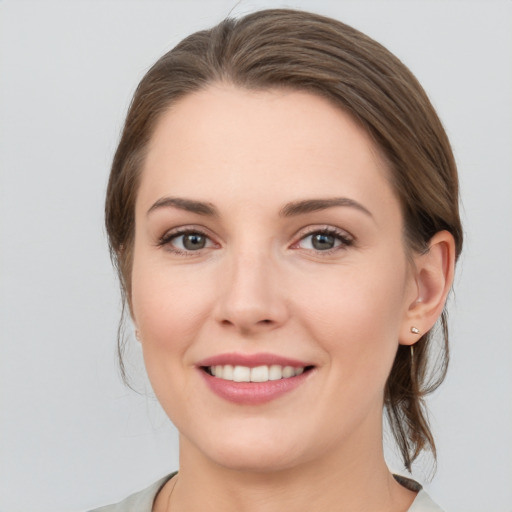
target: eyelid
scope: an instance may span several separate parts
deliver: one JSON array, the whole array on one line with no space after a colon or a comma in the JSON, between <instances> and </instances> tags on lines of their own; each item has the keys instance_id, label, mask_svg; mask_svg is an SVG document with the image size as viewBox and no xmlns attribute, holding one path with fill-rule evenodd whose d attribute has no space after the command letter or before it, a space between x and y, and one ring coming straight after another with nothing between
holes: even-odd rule
<instances>
[{"instance_id":1,"label":"eyelid","mask_svg":"<svg viewBox=\"0 0 512 512\"><path fill-rule=\"evenodd\" d=\"M320 232L332 232L343 236L349 239L354 239L354 236L350 234L347 230L328 224L317 224L315 225L311 225L301 229L296 236L298 237L310 235L310 234Z\"/></svg>"},{"instance_id":2,"label":"eyelid","mask_svg":"<svg viewBox=\"0 0 512 512\"><path fill-rule=\"evenodd\" d=\"M333 248L324 250L302 249L306 251L321 255L328 255L334 252L345 249L354 243L355 237L345 230L329 225L320 225L316 226L310 226L299 231L296 237L297 241L292 244L291 249L300 249L299 243L306 238L315 234L326 234L336 237L341 243ZM206 247L196 250L182 250L172 246L170 242L174 239L187 234L195 233L205 237L215 246L220 246L215 242L207 229L202 227L192 225L190 226L182 226L168 230L159 238L156 245L159 247L171 246L167 250L172 253L188 256L192 256L200 254L204 250L212 247Z\"/></svg>"},{"instance_id":3,"label":"eyelid","mask_svg":"<svg viewBox=\"0 0 512 512\"><path fill-rule=\"evenodd\" d=\"M190 226L182 226L168 230L158 239L156 245L159 247L166 248L169 252L180 255L189 256L197 255L202 252L203 249L212 248L210 247L206 247L195 251L189 250L182 250L172 246L171 242L172 240L181 236L193 233L206 237L212 244L219 246L212 238L209 233L205 228L192 225Z\"/></svg>"},{"instance_id":4,"label":"eyelid","mask_svg":"<svg viewBox=\"0 0 512 512\"><path fill-rule=\"evenodd\" d=\"M306 251L314 253L315 255L326 256L338 251L346 249L348 247L352 246L355 241L355 237L345 230L329 225L321 225L317 226L310 226L300 231L297 235L297 241L292 246L293 249L300 249L299 245L301 241L310 236L317 234L325 234L333 236L342 243L337 246L326 250L304 249Z\"/></svg>"}]
</instances>

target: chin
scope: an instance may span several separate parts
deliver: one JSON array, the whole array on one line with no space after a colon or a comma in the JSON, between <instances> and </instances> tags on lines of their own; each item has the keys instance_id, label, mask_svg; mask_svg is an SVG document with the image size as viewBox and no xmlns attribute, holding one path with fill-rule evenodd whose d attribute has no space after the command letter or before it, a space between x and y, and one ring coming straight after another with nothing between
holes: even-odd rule
<instances>
[{"instance_id":1,"label":"chin","mask_svg":"<svg viewBox=\"0 0 512 512\"><path fill-rule=\"evenodd\" d=\"M293 436L289 429L280 432L278 428L271 429L255 429L247 428L238 432L222 433L218 436L209 435L208 437L201 436L197 437L196 449L216 464L226 469L243 472L273 472L285 470L301 464L308 458L303 448L309 444L298 440L299 436Z\"/></svg>"},{"instance_id":2,"label":"chin","mask_svg":"<svg viewBox=\"0 0 512 512\"><path fill-rule=\"evenodd\" d=\"M270 473L285 470L300 464L299 457L294 453L285 453L284 450L263 450L257 446L251 448L245 447L233 449L231 447L221 450L216 450L211 457L212 461L226 469L240 472L261 473Z\"/></svg>"}]
</instances>

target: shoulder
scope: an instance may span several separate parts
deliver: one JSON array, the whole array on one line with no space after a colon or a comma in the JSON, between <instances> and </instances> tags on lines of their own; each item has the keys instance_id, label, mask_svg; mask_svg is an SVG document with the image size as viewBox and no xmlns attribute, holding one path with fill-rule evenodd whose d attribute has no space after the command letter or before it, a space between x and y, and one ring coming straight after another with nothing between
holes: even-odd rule
<instances>
[{"instance_id":1,"label":"shoulder","mask_svg":"<svg viewBox=\"0 0 512 512\"><path fill-rule=\"evenodd\" d=\"M119 503L104 506L88 511L91 512L151 512L153 507L153 503L157 494L167 481L177 473L173 473L160 479L148 487L129 496Z\"/></svg>"},{"instance_id":2,"label":"shoulder","mask_svg":"<svg viewBox=\"0 0 512 512\"><path fill-rule=\"evenodd\" d=\"M429 496L424 490L420 490L416 498L407 512L444 512Z\"/></svg>"},{"instance_id":3,"label":"shoulder","mask_svg":"<svg viewBox=\"0 0 512 512\"><path fill-rule=\"evenodd\" d=\"M398 474L392 474L396 481L406 488L410 490L418 493L410 508L409 508L407 512L444 512L429 496L423 489L421 485L416 481Z\"/></svg>"},{"instance_id":4,"label":"shoulder","mask_svg":"<svg viewBox=\"0 0 512 512\"><path fill-rule=\"evenodd\" d=\"M91 512L151 512L154 500L156 496L165 483L173 477L177 472L174 472L162 478L148 487L129 496L119 503L108 505L88 511ZM407 512L444 512L437 504L435 504L426 492L422 490L420 485L410 479L407 485L412 487L410 482L413 482L420 489L416 498Z\"/></svg>"}]
</instances>

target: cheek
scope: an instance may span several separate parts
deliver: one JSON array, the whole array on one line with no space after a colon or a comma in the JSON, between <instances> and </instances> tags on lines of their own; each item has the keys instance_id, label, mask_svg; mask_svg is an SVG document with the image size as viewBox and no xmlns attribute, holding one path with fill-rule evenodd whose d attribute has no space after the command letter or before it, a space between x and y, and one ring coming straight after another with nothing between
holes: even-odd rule
<instances>
[{"instance_id":1,"label":"cheek","mask_svg":"<svg viewBox=\"0 0 512 512\"><path fill-rule=\"evenodd\" d=\"M186 345L187 341L192 337L199 326L207 308L212 301L204 287L199 288L200 280L187 277L183 273L161 269L157 265L141 267L134 265L132 291L132 300L134 317L138 327L150 346L161 349L175 350Z\"/></svg>"},{"instance_id":2,"label":"cheek","mask_svg":"<svg viewBox=\"0 0 512 512\"><path fill-rule=\"evenodd\" d=\"M196 339L212 302L211 298L204 288L197 288L201 281L193 278L185 272L174 269L164 268L156 262L148 263L144 260L144 265L134 264L132 275L132 299L134 319L141 334L143 356L147 373L153 389L159 401L170 418L178 427L190 414L186 406L194 397L194 384L190 382L190 370L191 359L188 354Z\"/></svg>"},{"instance_id":3,"label":"cheek","mask_svg":"<svg viewBox=\"0 0 512 512\"><path fill-rule=\"evenodd\" d=\"M404 309L405 269L401 272L396 269L404 268L399 261L383 270L382 262L375 266L365 265L364 272L352 267L342 269L322 278L317 275L314 280L303 282L304 286L296 293L299 298L296 304L302 304L301 312L295 315L310 334L323 348L330 360L330 364L338 368L338 373L344 376L350 375L359 383L363 378L384 382L387 377L396 353Z\"/></svg>"}]
</instances>

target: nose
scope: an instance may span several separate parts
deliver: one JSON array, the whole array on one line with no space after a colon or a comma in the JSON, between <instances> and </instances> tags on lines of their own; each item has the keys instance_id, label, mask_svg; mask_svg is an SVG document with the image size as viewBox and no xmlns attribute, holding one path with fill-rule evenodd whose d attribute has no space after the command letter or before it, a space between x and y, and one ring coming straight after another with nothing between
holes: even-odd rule
<instances>
[{"instance_id":1,"label":"nose","mask_svg":"<svg viewBox=\"0 0 512 512\"><path fill-rule=\"evenodd\" d=\"M226 271L221 277L221 281L216 309L216 319L223 327L231 329L243 335L249 336L274 329L284 324L288 317L288 310L285 298L286 290L275 261L267 255L259 253L234 256L226 262Z\"/></svg>"}]
</instances>

